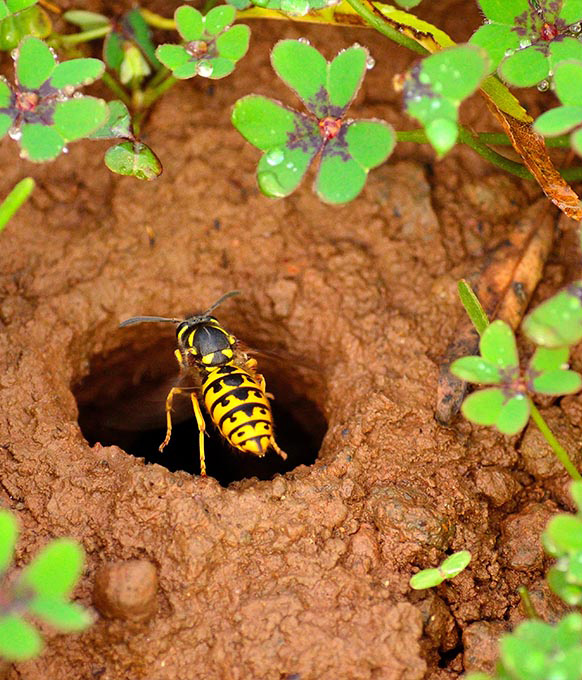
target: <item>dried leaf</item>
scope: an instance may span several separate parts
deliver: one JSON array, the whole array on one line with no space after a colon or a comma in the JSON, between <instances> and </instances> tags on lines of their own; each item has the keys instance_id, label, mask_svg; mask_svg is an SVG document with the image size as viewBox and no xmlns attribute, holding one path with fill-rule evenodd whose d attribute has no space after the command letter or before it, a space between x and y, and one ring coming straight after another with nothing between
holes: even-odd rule
<instances>
[{"instance_id":1,"label":"dried leaf","mask_svg":"<svg viewBox=\"0 0 582 680\"><path fill-rule=\"evenodd\" d=\"M531 124L519 121L508 114L500 110L486 94L482 93L488 103L491 110L498 120L511 141L513 146L548 198L563 212L569 217L578 221L582 221L582 206L578 196L566 181L562 177L551 161L543 138L534 131Z\"/></svg>"}]
</instances>

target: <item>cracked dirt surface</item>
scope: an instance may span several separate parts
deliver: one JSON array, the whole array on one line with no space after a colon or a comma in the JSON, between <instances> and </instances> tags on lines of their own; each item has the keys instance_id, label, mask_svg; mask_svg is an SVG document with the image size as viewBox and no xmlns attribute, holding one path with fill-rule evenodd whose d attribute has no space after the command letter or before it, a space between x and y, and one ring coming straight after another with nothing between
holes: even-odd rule
<instances>
[{"instance_id":1,"label":"cracked dirt surface","mask_svg":"<svg viewBox=\"0 0 582 680\"><path fill-rule=\"evenodd\" d=\"M537 540L543 521L567 500L565 476L548 463L548 453L533 434L512 441L459 420L446 429L433 420L439 362L460 312L454 286L538 193L533 188L494 173L461 149L439 164L426 152L404 144L390 163L372 173L361 198L346 207L331 209L318 203L307 185L286 201L271 202L257 193L253 173L258 156L228 124L230 105L251 90L293 101L268 68L268 49L276 37L307 35L328 56L369 34L254 25L254 51L233 77L219 84L187 83L162 99L146 127L146 141L161 153L166 172L151 185L111 176L102 165L103 144L73 144L69 155L48 166L31 168L39 184L31 200L3 233L0 263L0 402L0 499L20 517L23 533L16 557L21 565L51 536L73 535L87 550L87 566L76 595L91 607L96 575L108 565L139 559L155 566L158 582L155 613L144 620L100 617L83 636L50 634L43 657L7 670L9 679L189 680L193 678L384 679L454 678L465 670L491 667L498 630L519 618L517 585L530 585L539 611L552 619L558 606L543 586L544 556L526 549ZM192 474L197 440L181 447L177 472L166 469L161 455L146 462L107 440L103 413L152 410L153 395L127 410L122 401L145 380L173 377L173 329L153 324L118 330L119 321L137 314L183 315L202 310L231 288L244 292L215 312L223 324L247 343L292 359L266 362L267 385L283 408L281 419L294 418L308 435L304 446L322 446L305 454L301 446L273 479L243 478L259 473L245 468L230 485ZM374 37L370 49L378 62L355 105L353 116L382 116L403 127L387 77L408 62ZM409 575L462 548L474 553L469 570L430 593L413 593L408 586ZM559 241L539 297L545 297L574 272L568 234ZM31 167L15 161L15 149L5 141L0 147L3 163L2 194ZM556 406L547 411L579 442L580 401L569 397L564 411ZM79 427L77 398L94 434L89 443ZM221 453L209 458L209 473L221 478Z\"/></svg>"}]
</instances>

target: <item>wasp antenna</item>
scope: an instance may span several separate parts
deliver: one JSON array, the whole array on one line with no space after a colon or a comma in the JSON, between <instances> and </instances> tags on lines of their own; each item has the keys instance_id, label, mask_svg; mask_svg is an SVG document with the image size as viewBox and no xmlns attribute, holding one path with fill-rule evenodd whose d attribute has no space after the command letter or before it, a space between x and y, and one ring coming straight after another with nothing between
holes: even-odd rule
<instances>
[{"instance_id":1,"label":"wasp antenna","mask_svg":"<svg viewBox=\"0 0 582 680\"><path fill-rule=\"evenodd\" d=\"M202 316L207 316L226 300L236 295L238 295L242 292L238 290L233 290L224 294L207 310L206 310Z\"/></svg>"},{"instance_id":2,"label":"wasp antenna","mask_svg":"<svg viewBox=\"0 0 582 680\"><path fill-rule=\"evenodd\" d=\"M139 323L146 322L169 322L178 324L182 322L182 319L160 317L150 316L141 316L139 317L133 317L125 320L119 324L120 328Z\"/></svg>"}]
</instances>

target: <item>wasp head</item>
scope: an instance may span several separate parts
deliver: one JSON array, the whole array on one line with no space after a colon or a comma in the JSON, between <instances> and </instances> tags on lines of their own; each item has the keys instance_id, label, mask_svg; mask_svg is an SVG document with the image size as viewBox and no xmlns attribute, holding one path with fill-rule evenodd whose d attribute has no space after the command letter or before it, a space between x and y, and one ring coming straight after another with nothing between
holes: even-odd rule
<instances>
[{"instance_id":1,"label":"wasp head","mask_svg":"<svg viewBox=\"0 0 582 680\"><path fill-rule=\"evenodd\" d=\"M187 319L179 324L177 328L177 339L183 353L192 358L195 362L204 366L221 366L233 360L236 343L236 338L223 328L215 317L207 316L198 316Z\"/></svg>"}]
</instances>

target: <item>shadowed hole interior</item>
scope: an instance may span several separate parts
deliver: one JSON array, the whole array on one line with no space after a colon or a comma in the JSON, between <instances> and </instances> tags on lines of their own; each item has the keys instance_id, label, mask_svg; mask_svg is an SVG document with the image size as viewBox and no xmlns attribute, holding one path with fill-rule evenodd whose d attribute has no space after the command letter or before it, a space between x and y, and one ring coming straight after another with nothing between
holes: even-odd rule
<instances>
[{"instance_id":1,"label":"shadowed hole interior","mask_svg":"<svg viewBox=\"0 0 582 680\"><path fill-rule=\"evenodd\" d=\"M79 409L79 426L89 444L116 445L132 455L145 458L146 462L160 464L173 471L183 470L199 475L198 431L188 393L174 397L172 438L162 453L158 449L166 434L165 399L172 386L179 384L172 334L165 333L165 338L147 333L152 343L146 347L125 346L110 354L93 358L88 376L73 389ZM278 361L271 358L265 359L258 355L259 369L265 377L268 391L276 397L271 403L277 443L288 455L286 462L271 450L262 458L235 450L227 444L205 412L207 431L205 446L207 474L214 477L224 486L234 481L252 477L267 480L279 473L285 473L302 464L310 465L316 460L327 426L318 402L322 391L319 374L304 378L290 360Z\"/></svg>"}]
</instances>

